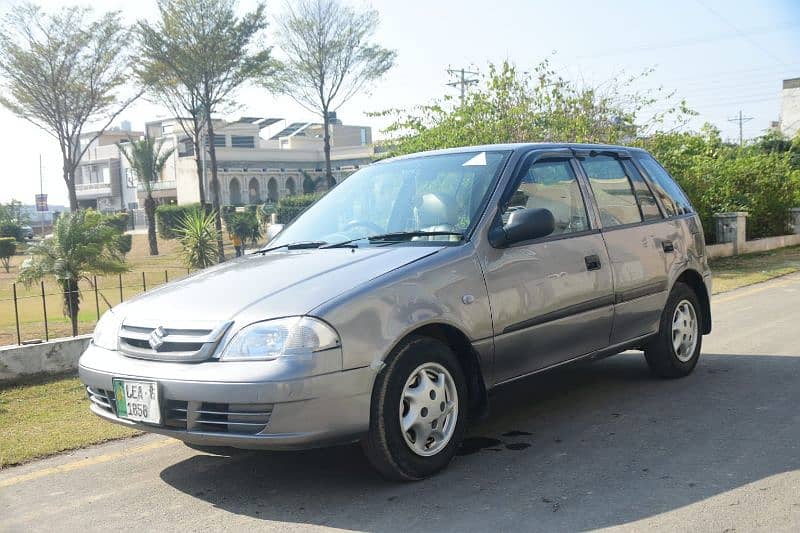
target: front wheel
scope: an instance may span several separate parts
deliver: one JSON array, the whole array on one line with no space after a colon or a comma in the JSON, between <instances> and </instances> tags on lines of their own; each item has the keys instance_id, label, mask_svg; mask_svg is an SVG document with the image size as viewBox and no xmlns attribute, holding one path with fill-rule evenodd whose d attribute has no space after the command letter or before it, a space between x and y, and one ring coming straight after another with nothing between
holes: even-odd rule
<instances>
[{"instance_id":1,"label":"front wheel","mask_svg":"<svg viewBox=\"0 0 800 533\"><path fill-rule=\"evenodd\" d=\"M677 282L670 294L662 314L658 336L646 346L644 351L646 360L652 373L660 377L669 378L683 377L692 372L699 359L702 341L702 318L699 301L695 293L688 285Z\"/></svg>"},{"instance_id":2,"label":"front wheel","mask_svg":"<svg viewBox=\"0 0 800 533\"><path fill-rule=\"evenodd\" d=\"M468 401L466 383L462 369L456 356L449 346L436 339L421 336L408 339L389 356L385 370L378 377L373 391L369 433L362 443L367 457L373 466L385 477L392 480L407 481L424 479L445 468L455 454L465 432Z\"/></svg>"}]
</instances>

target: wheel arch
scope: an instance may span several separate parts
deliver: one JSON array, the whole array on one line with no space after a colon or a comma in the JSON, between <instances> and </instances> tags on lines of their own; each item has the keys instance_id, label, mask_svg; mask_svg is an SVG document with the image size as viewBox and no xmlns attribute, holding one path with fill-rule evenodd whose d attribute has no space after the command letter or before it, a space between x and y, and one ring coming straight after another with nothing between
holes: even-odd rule
<instances>
[{"instance_id":1,"label":"wheel arch","mask_svg":"<svg viewBox=\"0 0 800 533\"><path fill-rule=\"evenodd\" d=\"M701 274L695 270L691 269L687 269L680 274L676 279L676 283L681 282L692 288L700 301L703 320L702 319L703 329L702 334L710 334L712 327L712 321L710 303L710 297L708 290Z\"/></svg>"},{"instance_id":2,"label":"wheel arch","mask_svg":"<svg viewBox=\"0 0 800 533\"><path fill-rule=\"evenodd\" d=\"M463 371L467 380L467 385L469 393L469 414L471 419L482 418L488 411L488 394L480 358L469 339L461 330L450 324L439 322L434 322L423 325L409 332L396 343L395 348L413 336L424 336L436 339L448 345L453 350L462 366Z\"/></svg>"}]
</instances>

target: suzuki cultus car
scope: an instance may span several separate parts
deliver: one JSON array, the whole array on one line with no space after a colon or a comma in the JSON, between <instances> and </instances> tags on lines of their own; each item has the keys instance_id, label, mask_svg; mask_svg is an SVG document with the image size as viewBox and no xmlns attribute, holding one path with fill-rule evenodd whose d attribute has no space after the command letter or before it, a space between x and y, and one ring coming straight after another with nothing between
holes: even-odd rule
<instances>
[{"instance_id":1,"label":"suzuki cultus car","mask_svg":"<svg viewBox=\"0 0 800 533\"><path fill-rule=\"evenodd\" d=\"M702 336L710 332L710 277L701 224L688 199L663 168L644 150L611 146L547 144L520 144L471 147L418 154L381 161L356 171L287 226L264 249L145 293L104 313L79 364L94 414L116 423L180 439L191 446L289 450L360 441L371 464L388 479L422 479L444 468L455 454L470 422L488 411L487 390L573 361L596 359L630 349L641 349L652 372L667 379L689 375L699 360Z\"/></svg>"}]
</instances>

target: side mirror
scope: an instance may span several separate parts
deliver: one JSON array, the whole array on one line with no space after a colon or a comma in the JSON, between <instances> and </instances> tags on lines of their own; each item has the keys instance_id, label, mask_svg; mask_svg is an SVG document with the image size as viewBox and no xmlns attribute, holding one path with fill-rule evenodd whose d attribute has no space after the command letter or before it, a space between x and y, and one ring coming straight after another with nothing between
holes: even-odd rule
<instances>
[{"instance_id":1,"label":"side mirror","mask_svg":"<svg viewBox=\"0 0 800 533\"><path fill-rule=\"evenodd\" d=\"M267 241L268 242L270 241L281 232L284 228L284 224L271 224L268 228L266 233Z\"/></svg>"},{"instance_id":2,"label":"side mirror","mask_svg":"<svg viewBox=\"0 0 800 533\"><path fill-rule=\"evenodd\" d=\"M493 228L489 234L490 243L497 248L504 247L514 243L541 238L552 234L555 228L555 222L552 212L543 208L532 208L513 211L510 215L508 221L505 225Z\"/></svg>"}]
</instances>

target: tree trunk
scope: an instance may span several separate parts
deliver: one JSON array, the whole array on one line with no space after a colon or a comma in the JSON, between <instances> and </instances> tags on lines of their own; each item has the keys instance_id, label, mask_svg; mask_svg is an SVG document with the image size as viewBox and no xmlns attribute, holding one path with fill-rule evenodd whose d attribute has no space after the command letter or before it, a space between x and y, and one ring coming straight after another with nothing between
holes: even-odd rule
<instances>
[{"instance_id":1,"label":"tree trunk","mask_svg":"<svg viewBox=\"0 0 800 533\"><path fill-rule=\"evenodd\" d=\"M329 112L325 108L323 117L324 133L324 148L325 166L326 178L329 190L333 188L336 184L332 175L331 160L331 152L330 135L329 126L330 128Z\"/></svg>"},{"instance_id":2,"label":"tree trunk","mask_svg":"<svg viewBox=\"0 0 800 533\"><path fill-rule=\"evenodd\" d=\"M64 310L71 322L72 332L72 336L78 336L78 317L80 298L77 280L69 279L62 281L62 287L64 291Z\"/></svg>"},{"instance_id":3,"label":"tree trunk","mask_svg":"<svg viewBox=\"0 0 800 533\"><path fill-rule=\"evenodd\" d=\"M194 146L196 167L199 191L199 200L201 205L205 206L206 202L204 178L203 173L203 164L202 160L204 152L203 153L204 148L201 146L199 133L192 136L192 141Z\"/></svg>"},{"instance_id":4,"label":"tree trunk","mask_svg":"<svg viewBox=\"0 0 800 533\"><path fill-rule=\"evenodd\" d=\"M74 170L70 171L67 162L64 162L63 177L67 187L70 206L70 211L75 213L79 209L75 185L75 181Z\"/></svg>"},{"instance_id":5,"label":"tree trunk","mask_svg":"<svg viewBox=\"0 0 800 533\"><path fill-rule=\"evenodd\" d=\"M148 228L148 239L151 257L159 255L156 232L155 209L155 201L152 196L152 193L148 192L147 197L145 200L145 210Z\"/></svg>"},{"instance_id":6,"label":"tree trunk","mask_svg":"<svg viewBox=\"0 0 800 533\"><path fill-rule=\"evenodd\" d=\"M210 162L212 174L212 180L211 184L212 194L212 207L214 211L216 236L218 252L218 260L220 263L225 261L222 233L220 197L220 186L218 178L216 155L214 140L214 131L212 121L209 116L207 123Z\"/></svg>"}]
</instances>

